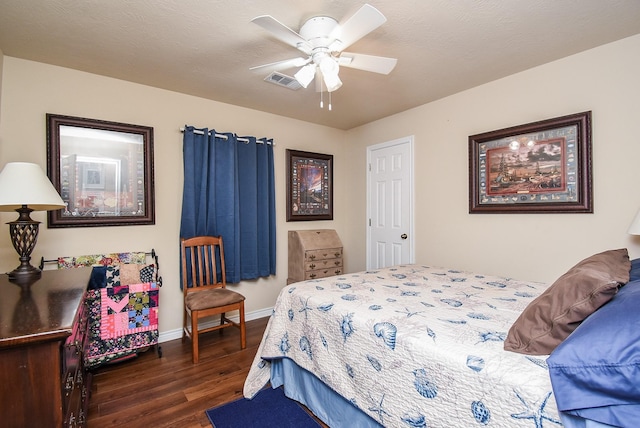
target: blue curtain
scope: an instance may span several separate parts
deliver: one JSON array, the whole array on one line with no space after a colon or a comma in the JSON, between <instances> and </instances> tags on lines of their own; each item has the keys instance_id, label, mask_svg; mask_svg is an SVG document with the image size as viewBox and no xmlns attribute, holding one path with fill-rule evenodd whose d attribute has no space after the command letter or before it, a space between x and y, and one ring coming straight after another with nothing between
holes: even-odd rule
<instances>
[{"instance_id":1,"label":"blue curtain","mask_svg":"<svg viewBox=\"0 0 640 428\"><path fill-rule=\"evenodd\" d=\"M273 142L269 139L257 139L253 137L239 137L231 133L218 133L212 129L198 129L186 125L183 138L184 182L180 237L185 238L202 235L222 235L224 244L227 282L234 283L245 280L276 274L275 196Z\"/></svg>"}]
</instances>

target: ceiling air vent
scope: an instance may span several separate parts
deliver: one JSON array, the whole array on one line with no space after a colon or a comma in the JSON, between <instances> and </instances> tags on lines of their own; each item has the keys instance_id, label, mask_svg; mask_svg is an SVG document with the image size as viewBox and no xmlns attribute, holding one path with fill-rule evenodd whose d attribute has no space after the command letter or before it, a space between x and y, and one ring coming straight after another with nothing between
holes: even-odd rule
<instances>
[{"instance_id":1,"label":"ceiling air vent","mask_svg":"<svg viewBox=\"0 0 640 428\"><path fill-rule=\"evenodd\" d=\"M264 80L271 83L288 88L293 90L297 90L302 87L298 81L293 77L277 72L273 72L267 76Z\"/></svg>"}]
</instances>

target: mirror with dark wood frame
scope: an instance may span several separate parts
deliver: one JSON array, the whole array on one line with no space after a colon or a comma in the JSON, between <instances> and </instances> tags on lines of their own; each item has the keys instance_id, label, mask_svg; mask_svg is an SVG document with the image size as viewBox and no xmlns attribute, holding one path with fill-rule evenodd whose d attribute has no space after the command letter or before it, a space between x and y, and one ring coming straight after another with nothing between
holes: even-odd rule
<instances>
[{"instance_id":1,"label":"mirror with dark wood frame","mask_svg":"<svg viewBox=\"0 0 640 428\"><path fill-rule=\"evenodd\" d=\"M62 209L48 212L48 228L82 226L155 225L153 157L153 127L144 126L52 114L47 114L47 174L67 206Z\"/></svg>"}]
</instances>

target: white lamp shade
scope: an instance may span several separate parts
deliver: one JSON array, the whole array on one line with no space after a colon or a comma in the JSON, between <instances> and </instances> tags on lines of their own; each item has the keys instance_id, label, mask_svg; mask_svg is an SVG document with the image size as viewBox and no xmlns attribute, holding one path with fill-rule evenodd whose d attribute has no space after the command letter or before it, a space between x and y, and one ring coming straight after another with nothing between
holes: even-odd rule
<instances>
[{"instance_id":1,"label":"white lamp shade","mask_svg":"<svg viewBox=\"0 0 640 428\"><path fill-rule=\"evenodd\" d=\"M337 61L333 57L327 56L322 58L320 62L319 67L322 73L328 92L332 92L338 89L343 85L338 75L339 71L339 66Z\"/></svg>"},{"instance_id":2,"label":"white lamp shade","mask_svg":"<svg viewBox=\"0 0 640 428\"><path fill-rule=\"evenodd\" d=\"M316 70L316 64L312 63L306 65L299 70L293 77L305 88L307 88L311 81L314 79Z\"/></svg>"},{"instance_id":3,"label":"white lamp shade","mask_svg":"<svg viewBox=\"0 0 640 428\"><path fill-rule=\"evenodd\" d=\"M338 89L342 86L342 83L337 74L333 75L325 74L324 77L324 81L328 92L332 92Z\"/></svg>"},{"instance_id":4,"label":"white lamp shade","mask_svg":"<svg viewBox=\"0 0 640 428\"><path fill-rule=\"evenodd\" d=\"M12 162L6 164L0 173L0 211L13 211L20 208L25 205L35 211L48 211L63 208L65 205L62 199L40 166L34 163L16 162Z\"/></svg>"}]
</instances>

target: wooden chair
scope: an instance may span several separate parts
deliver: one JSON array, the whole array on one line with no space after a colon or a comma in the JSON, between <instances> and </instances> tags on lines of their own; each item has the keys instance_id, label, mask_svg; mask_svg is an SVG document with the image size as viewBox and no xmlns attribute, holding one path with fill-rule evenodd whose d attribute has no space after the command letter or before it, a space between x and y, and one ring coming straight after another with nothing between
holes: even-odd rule
<instances>
[{"instance_id":1,"label":"wooden chair","mask_svg":"<svg viewBox=\"0 0 640 428\"><path fill-rule=\"evenodd\" d=\"M194 364L199 362L198 345L198 334L230 327L238 327L240 331L241 348L246 349L246 339L244 304L245 297L239 293L226 288L225 260L222 237L206 236L199 236L187 239L181 238L182 272L184 303L183 332L182 341L188 335L192 341L192 358ZM220 314L220 324L199 330L198 325L200 319ZM226 317L225 312L239 310L239 322L235 322Z\"/></svg>"}]
</instances>

